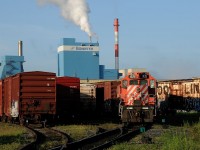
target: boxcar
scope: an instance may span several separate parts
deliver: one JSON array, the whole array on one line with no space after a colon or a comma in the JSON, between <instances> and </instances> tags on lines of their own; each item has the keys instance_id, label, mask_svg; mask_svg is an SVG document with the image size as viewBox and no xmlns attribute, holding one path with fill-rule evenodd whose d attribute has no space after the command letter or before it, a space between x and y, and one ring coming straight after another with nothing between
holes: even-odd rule
<instances>
[{"instance_id":1,"label":"boxcar","mask_svg":"<svg viewBox=\"0 0 200 150\"><path fill-rule=\"evenodd\" d=\"M104 111L107 115L111 115L113 117L118 117L118 111L120 99L119 100L120 94L119 96L120 90L120 81L106 81L104 84Z\"/></svg>"},{"instance_id":2,"label":"boxcar","mask_svg":"<svg viewBox=\"0 0 200 150\"><path fill-rule=\"evenodd\" d=\"M104 98L105 102L106 100L115 99L119 98L119 94L120 88L119 90L120 81L106 81L104 84L104 89L105 87L104 92Z\"/></svg>"},{"instance_id":3,"label":"boxcar","mask_svg":"<svg viewBox=\"0 0 200 150\"><path fill-rule=\"evenodd\" d=\"M105 93L105 82L99 82L95 83L95 85L96 89L95 87L96 99L96 114L99 115L103 115L104 111L105 111L104 107Z\"/></svg>"},{"instance_id":4,"label":"boxcar","mask_svg":"<svg viewBox=\"0 0 200 150\"><path fill-rule=\"evenodd\" d=\"M3 90L2 92L3 86L3 82L4 81L0 80L0 120L3 114L3 96L2 94Z\"/></svg>"},{"instance_id":5,"label":"boxcar","mask_svg":"<svg viewBox=\"0 0 200 150\"><path fill-rule=\"evenodd\" d=\"M56 78L57 98L57 115L58 115L60 119L66 119L66 120L72 117L74 117L78 115L80 111L80 79L75 77L58 77Z\"/></svg>"},{"instance_id":6,"label":"boxcar","mask_svg":"<svg viewBox=\"0 0 200 150\"><path fill-rule=\"evenodd\" d=\"M182 82L183 90L183 95L184 109L188 111L193 110L200 112L200 78L195 78L186 82Z\"/></svg>"},{"instance_id":7,"label":"boxcar","mask_svg":"<svg viewBox=\"0 0 200 150\"><path fill-rule=\"evenodd\" d=\"M200 91L199 87L200 83L200 79L198 78L195 78L191 79L185 79L175 80L159 81L158 84L158 90L157 94L159 105L158 105L161 111L167 112L168 111L189 111L191 110L200 111Z\"/></svg>"},{"instance_id":8,"label":"boxcar","mask_svg":"<svg viewBox=\"0 0 200 150\"><path fill-rule=\"evenodd\" d=\"M55 73L47 72L33 71L35 72L26 72L20 73L10 77L4 79L3 84L3 103L4 101L3 108L3 113L5 113L6 117L10 119L17 118L22 122L26 119L27 120L32 120L37 121L51 118L52 119L56 113L56 90L55 81L56 75Z\"/></svg>"},{"instance_id":9,"label":"boxcar","mask_svg":"<svg viewBox=\"0 0 200 150\"><path fill-rule=\"evenodd\" d=\"M6 119L6 115L8 117L14 116L13 117L17 115L18 118L19 112L20 111L16 110L18 107L19 108L17 104L18 102L19 101L14 101L14 98L12 101L12 95L10 94L14 93L13 94L15 93L13 92L12 91L12 86L14 90L14 88L12 82L12 77L7 77L9 78L5 78L3 82L3 91L2 95L3 99L2 98L3 104L3 114L2 118L3 120ZM12 105L16 105L17 108L15 109L13 108L16 108ZM15 110L17 111L15 112L14 112ZM10 113L12 112L13 114Z\"/></svg>"},{"instance_id":10,"label":"boxcar","mask_svg":"<svg viewBox=\"0 0 200 150\"><path fill-rule=\"evenodd\" d=\"M90 115L88 114L93 113L96 111L96 86L95 84L85 83L81 83L80 86L80 100L81 112L85 114L86 114Z\"/></svg>"},{"instance_id":11,"label":"boxcar","mask_svg":"<svg viewBox=\"0 0 200 150\"><path fill-rule=\"evenodd\" d=\"M168 81L159 81L157 84L157 103L158 111L165 112L167 108L167 104L166 101L168 98L170 94L170 82Z\"/></svg>"}]
</instances>

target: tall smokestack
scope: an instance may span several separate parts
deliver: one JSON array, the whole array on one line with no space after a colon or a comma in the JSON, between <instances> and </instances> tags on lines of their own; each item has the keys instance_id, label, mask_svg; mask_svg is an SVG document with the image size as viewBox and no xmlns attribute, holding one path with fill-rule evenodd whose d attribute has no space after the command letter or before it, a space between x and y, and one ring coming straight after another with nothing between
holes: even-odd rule
<instances>
[{"instance_id":1,"label":"tall smokestack","mask_svg":"<svg viewBox=\"0 0 200 150\"><path fill-rule=\"evenodd\" d=\"M114 28L115 42L115 47L114 45L115 49L115 69L119 70L119 37L118 30L119 32L118 27L119 25L118 18L115 18L114 23Z\"/></svg>"},{"instance_id":2,"label":"tall smokestack","mask_svg":"<svg viewBox=\"0 0 200 150\"><path fill-rule=\"evenodd\" d=\"M18 41L18 56L23 56L23 42L22 41ZM21 68L21 72L24 72L23 65L23 61L21 61L20 64Z\"/></svg>"},{"instance_id":3,"label":"tall smokestack","mask_svg":"<svg viewBox=\"0 0 200 150\"><path fill-rule=\"evenodd\" d=\"M22 53L23 47L22 49L23 44L22 41L18 41L18 56L23 56L23 51Z\"/></svg>"}]
</instances>

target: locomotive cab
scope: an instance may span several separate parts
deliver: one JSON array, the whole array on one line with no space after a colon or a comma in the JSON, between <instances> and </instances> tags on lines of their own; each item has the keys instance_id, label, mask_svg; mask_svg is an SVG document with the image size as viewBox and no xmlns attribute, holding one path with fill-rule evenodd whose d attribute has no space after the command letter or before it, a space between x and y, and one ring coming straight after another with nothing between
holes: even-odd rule
<instances>
[{"instance_id":1,"label":"locomotive cab","mask_svg":"<svg viewBox=\"0 0 200 150\"><path fill-rule=\"evenodd\" d=\"M156 94L156 82L155 78L151 76L148 72L133 72L121 79L120 96L121 102L119 105L119 116L121 116L121 118L122 122L127 123L134 123L149 122L153 122L153 119L155 115Z\"/></svg>"}]
</instances>

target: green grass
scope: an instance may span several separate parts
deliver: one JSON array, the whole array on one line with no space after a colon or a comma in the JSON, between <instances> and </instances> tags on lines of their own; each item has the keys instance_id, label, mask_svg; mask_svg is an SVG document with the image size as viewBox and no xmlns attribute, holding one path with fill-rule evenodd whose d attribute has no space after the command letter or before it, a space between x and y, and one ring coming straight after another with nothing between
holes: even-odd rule
<instances>
[{"instance_id":1,"label":"green grass","mask_svg":"<svg viewBox=\"0 0 200 150\"><path fill-rule=\"evenodd\" d=\"M159 149L155 146L157 145L151 145L153 144L149 145L151 144L136 144L130 143L124 142L126 143L122 143L114 146L113 147L108 149L109 150L157 150Z\"/></svg>"},{"instance_id":2,"label":"green grass","mask_svg":"<svg viewBox=\"0 0 200 150\"><path fill-rule=\"evenodd\" d=\"M98 125L100 126L96 126L107 130L110 130L116 128L120 126L122 126L122 125L111 123L106 123L102 124Z\"/></svg>"},{"instance_id":3,"label":"green grass","mask_svg":"<svg viewBox=\"0 0 200 150\"><path fill-rule=\"evenodd\" d=\"M55 128L62 131L66 132L73 140L74 141L79 140L85 138L89 136L95 135L99 130L99 128L105 129L106 130L110 130L114 128L116 128L120 125L111 123L104 123L106 124L96 125L72 125L56 126Z\"/></svg>"},{"instance_id":4,"label":"green grass","mask_svg":"<svg viewBox=\"0 0 200 150\"><path fill-rule=\"evenodd\" d=\"M164 143L161 148L163 149L161 150L170 150L168 149L175 150L186 150L195 149L195 144L190 136L187 132L183 130L184 131L177 131L169 133L170 132L168 132L163 135L161 139L162 143Z\"/></svg>"},{"instance_id":5,"label":"green grass","mask_svg":"<svg viewBox=\"0 0 200 150\"><path fill-rule=\"evenodd\" d=\"M24 144L27 144L25 143L29 142L24 135L28 132L25 128L21 126L13 125L5 123L0 123L0 149L3 150L13 150L17 149L16 150Z\"/></svg>"},{"instance_id":6,"label":"green grass","mask_svg":"<svg viewBox=\"0 0 200 150\"><path fill-rule=\"evenodd\" d=\"M171 127L158 137L157 136L154 140L156 141L152 144L138 144L134 141L138 141L141 140L141 136L135 138L129 142L118 144L110 148L109 150L125 150L123 149L130 150L175 150L199 150L200 148L200 121L199 123L195 123L191 125L190 124L186 122L183 127Z\"/></svg>"},{"instance_id":7,"label":"green grass","mask_svg":"<svg viewBox=\"0 0 200 150\"><path fill-rule=\"evenodd\" d=\"M79 140L86 137L90 135L94 135L96 132L98 128L96 126L88 125L68 125L66 126L57 126L56 129L66 132L73 140L73 141L78 140Z\"/></svg>"}]
</instances>

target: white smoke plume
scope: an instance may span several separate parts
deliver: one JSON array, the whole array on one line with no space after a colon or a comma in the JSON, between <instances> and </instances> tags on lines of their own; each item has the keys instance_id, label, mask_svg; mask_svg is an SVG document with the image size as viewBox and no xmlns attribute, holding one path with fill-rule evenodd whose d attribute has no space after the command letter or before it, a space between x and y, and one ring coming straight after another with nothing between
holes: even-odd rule
<instances>
[{"instance_id":1,"label":"white smoke plume","mask_svg":"<svg viewBox=\"0 0 200 150\"><path fill-rule=\"evenodd\" d=\"M66 19L71 21L75 24L81 28L81 30L85 31L90 37L94 35L94 33L92 33L88 15L90 12L89 6L88 5L86 1L87 0L39 0L37 1L41 4L46 4L51 3L59 7L61 12L61 15Z\"/></svg>"}]
</instances>

